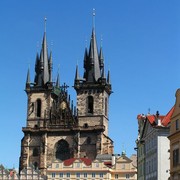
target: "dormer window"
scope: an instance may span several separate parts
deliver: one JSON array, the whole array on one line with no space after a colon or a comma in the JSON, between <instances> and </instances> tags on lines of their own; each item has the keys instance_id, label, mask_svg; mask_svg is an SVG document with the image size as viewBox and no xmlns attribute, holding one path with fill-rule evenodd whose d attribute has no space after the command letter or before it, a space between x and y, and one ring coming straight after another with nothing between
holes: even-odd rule
<instances>
[{"instance_id":1,"label":"dormer window","mask_svg":"<svg viewBox=\"0 0 180 180\"><path fill-rule=\"evenodd\" d=\"M37 109L36 113L37 117L41 117L41 100L39 99L38 98L36 102L37 108Z\"/></svg>"},{"instance_id":2,"label":"dormer window","mask_svg":"<svg viewBox=\"0 0 180 180\"><path fill-rule=\"evenodd\" d=\"M94 100L92 96L88 96L88 113L93 114L93 108Z\"/></svg>"}]
</instances>

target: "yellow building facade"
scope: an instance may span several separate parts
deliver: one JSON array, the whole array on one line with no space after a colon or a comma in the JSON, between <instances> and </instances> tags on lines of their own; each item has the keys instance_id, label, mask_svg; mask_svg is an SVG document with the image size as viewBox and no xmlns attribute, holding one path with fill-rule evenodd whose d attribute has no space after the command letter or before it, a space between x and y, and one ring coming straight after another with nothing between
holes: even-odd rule
<instances>
[{"instance_id":1,"label":"yellow building facade","mask_svg":"<svg viewBox=\"0 0 180 180\"><path fill-rule=\"evenodd\" d=\"M123 180L136 180L137 178L137 170L133 163L133 161L124 155L122 156L112 156L112 160L110 161L105 161L97 160L91 161L90 159L84 158L77 159L73 158L62 162L57 161L53 162L51 166L47 168L47 176L48 180L78 180L118 180L116 179Z\"/></svg>"},{"instance_id":2,"label":"yellow building facade","mask_svg":"<svg viewBox=\"0 0 180 180\"><path fill-rule=\"evenodd\" d=\"M170 134L168 138L169 138L170 142L170 174L171 180L179 180L180 178L180 156L179 158L180 152L179 153L180 149L180 89L178 89L176 93L176 100L174 108L174 111L171 118L170 129Z\"/></svg>"}]
</instances>

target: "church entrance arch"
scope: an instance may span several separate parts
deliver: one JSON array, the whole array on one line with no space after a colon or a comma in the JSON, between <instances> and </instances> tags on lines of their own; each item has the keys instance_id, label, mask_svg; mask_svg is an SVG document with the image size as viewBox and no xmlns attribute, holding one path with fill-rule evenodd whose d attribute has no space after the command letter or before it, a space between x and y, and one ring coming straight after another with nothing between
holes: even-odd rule
<instances>
[{"instance_id":1,"label":"church entrance arch","mask_svg":"<svg viewBox=\"0 0 180 180\"><path fill-rule=\"evenodd\" d=\"M70 158L70 150L68 142L64 140L60 140L56 143L55 150L55 155L56 159L62 160L63 161Z\"/></svg>"}]
</instances>

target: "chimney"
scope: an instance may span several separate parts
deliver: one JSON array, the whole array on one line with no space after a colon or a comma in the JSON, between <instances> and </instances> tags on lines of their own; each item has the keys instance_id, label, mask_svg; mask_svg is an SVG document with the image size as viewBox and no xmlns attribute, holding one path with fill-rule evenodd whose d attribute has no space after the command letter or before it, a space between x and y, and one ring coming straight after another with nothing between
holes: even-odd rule
<instances>
[{"instance_id":1,"label":"chimney","mask_svg":"<svg viewBox=\"0 0 180 180\"><path fill-rule=\"evenodd\" d=\"M159 116L159 111L157 111L156 114L156 124L159 126L161 126L161 120Z\"/></svg>"},{"instance_id":2,"label":"chimney","mask_svg":"<svg viewBox=\"0 0 180 180\"><path fill-rule=\"evenodd\" d=\"M112 163L111 161L113 167L114 164L115 166L115 161L116 157L113 153L112 156Z\"/></svg>"}]
</instances>

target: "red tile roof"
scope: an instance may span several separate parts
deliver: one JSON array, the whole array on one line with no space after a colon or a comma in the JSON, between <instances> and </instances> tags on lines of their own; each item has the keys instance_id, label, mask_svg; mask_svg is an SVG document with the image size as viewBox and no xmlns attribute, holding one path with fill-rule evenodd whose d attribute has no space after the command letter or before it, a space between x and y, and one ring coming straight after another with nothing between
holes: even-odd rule
<instances>
[{"instance_id":1,"label":"red tile roof","mask_svg":"<svg viewBox=\"0 0 180 180\"><path fill-rule=\"evenodd\" d=\"M171 117L174 111L174 105L171 109L164 118L163 117L162 124L163 126L167 126L170 122Z\"/></svg>"},{"instance_id":2,"label":"red tile roof","mask_svg":"<svg viewBox=\"0 0 180 180\"><path fill-rule=\"evenodd\" d=\"M68 159L64 161L64 165L67 166L69 166L73 164L75 160L79 160L78 159L80 160L87 166L91 165L92 161L90 159L86 158L70 158L72 159Z\"/></svg>"},{"instance_id":3,"label":"red tile roof","mask_svg":"<svg viewBox=\"0 0 180 180\"><path fill-rule=\"evenodd\" d=\"M112 167L112 162L110 161L106 161L108 162L104 162L104 166L105 165L108 167Z\"/></svg>"},{"instance_id":4,"label":"red tile roof","mask_svg":"<svg viewBox=\"0 0 180 180\"><path fill-rule=\"evenodd\" d=\"M159 117L161 121L161 123L163 126L167 126L170 122L171 117L174 111L174 107L171 108L171 109L165 116L161 115ZM138 120L143 120L147 119L151 125L156 126L157 124L155 123L156 119L156 115L148 115L144 116L143 114L139 114L137 117Z\"/></svg>"},{"instance_id":5,"label":"red tile roof","mask_svg":"<svg viewBox=\"0 0 180 180\"><path fill-rule=\"evenodd\" d=\"M155 124L156 116L157 115L147 115L147 118L151 125L154 125ZM159 118L161 119L161 123L162 121L165 116L160 115Z\"/></svg>"}]
</instances>

